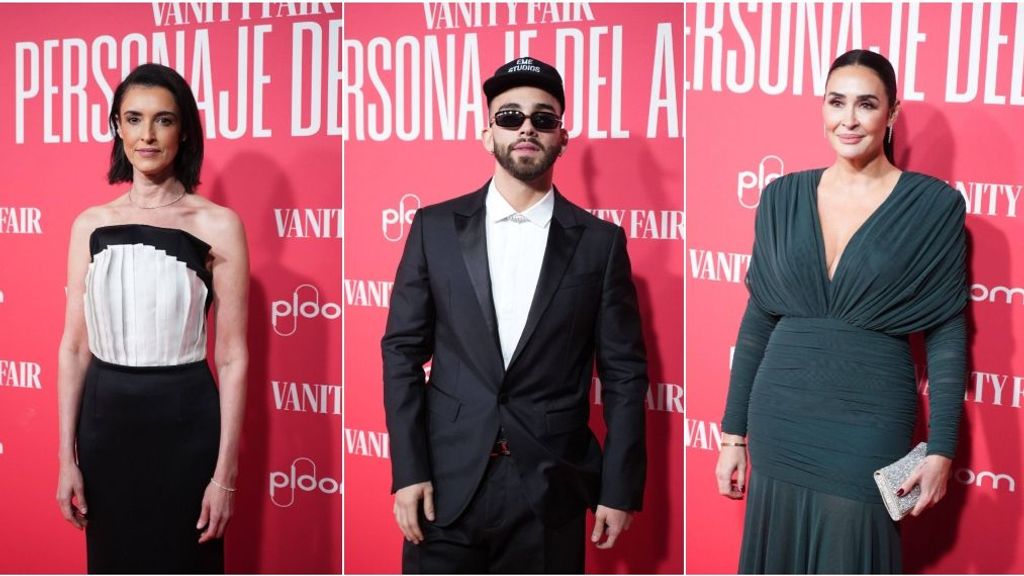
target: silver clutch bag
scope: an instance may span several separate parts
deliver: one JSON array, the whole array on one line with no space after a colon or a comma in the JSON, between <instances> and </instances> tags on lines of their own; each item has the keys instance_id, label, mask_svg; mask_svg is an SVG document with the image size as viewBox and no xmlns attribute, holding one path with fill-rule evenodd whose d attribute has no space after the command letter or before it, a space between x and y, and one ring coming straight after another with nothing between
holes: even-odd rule
<instances>
[{"instance_id":1,"label":"silver clutch bag","mask_svg":"<svg viewBox=\"0 0 1024 576\"><path fill-rule=\"evenodd\" d=\"M921 490L919 483L910 492L900 497L896 496L896 492L899 488L924 460L927 452L927 446L926 442L921 442L902 458L874 472L874 479L880 491L883 501L890 516L895 521L901 521L914 507L920 498Z\"/></svg>"}]
</instances>

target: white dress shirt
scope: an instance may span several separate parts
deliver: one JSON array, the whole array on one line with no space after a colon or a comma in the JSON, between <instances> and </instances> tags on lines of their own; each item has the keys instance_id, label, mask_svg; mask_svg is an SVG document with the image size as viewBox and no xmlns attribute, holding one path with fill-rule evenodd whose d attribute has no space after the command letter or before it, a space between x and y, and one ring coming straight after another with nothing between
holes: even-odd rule
<instances>
[{"instance_id":1,"label":"white dress shirt","mask_svg":"<svg viewBox=\"0 0 1024 576\"><path fill-rule=\"evenodd\" d=\"M501 195L492 180L485 199L486 217L486 236L488 259L493 301L504 363L507 368L523 332L535 292L545 252L554 203L554 197L552 189L539 201L522 213L518 213Z\"/></svg>"}]
</instances>

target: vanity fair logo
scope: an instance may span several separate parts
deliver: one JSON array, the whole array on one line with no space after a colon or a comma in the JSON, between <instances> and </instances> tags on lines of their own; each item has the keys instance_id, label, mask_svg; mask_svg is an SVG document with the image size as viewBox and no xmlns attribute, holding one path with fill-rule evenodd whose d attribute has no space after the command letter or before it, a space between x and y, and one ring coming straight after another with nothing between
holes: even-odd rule
<instances>
[{"instance_id":1,"label":"vanity fair logo","mask_svg":"<svg viewBox=\"0 0 1024 576\"><path fill-rule=\"evenodd\" d=\"M737 184L737 196L740 206L749 209L756 209L759 204L763 190L774 180L784 174L784 164L782 159L775 155L767 155L760 160L756 169L751 171L742 171L738 173Z\"/></svg>"},{"instance_id":2,"label":"vanity fair logo","mask_svg":"<svg viewBox=\"0 0 1024 576\"><path fill-rule=\"evenodd\" d=\"M718 422L699 419L684 418L684 447L708 451L715 451L720 450L722 438Z\"/></svg>"},{"instance_id":3,"label":"vanity fair logo","mask_svg":"<svg viewBox=\"0 0 1024 576\"><path fill-rule=\"evenodd\" d=\"M719 282L742 283L749 268L751 254L745 254L713 251L696 248L690 248L689 253L689 259L691 278Z\"/></svg>"},{"instance_id":4,"label":"vanity fair logo","mask_svg":"<svg viewBox=\"0 0 1024 576\"><path fill-rule=\"evenodd\" d=\"M958 482L965 485L970 485L997 490L1005 488L1010 492L1015 492L1016 483L1014 478L1008 474L988 471L975 472L967 468L960 468L953 472L953 478Z\"/></svg>"},{"instance_id":5,"label":"vanity fair logo","mask_svg":"<svg viewBox=\"0 0 1024 576\"><path fill-rule=\"evenodd\" d=\"M647 410L652 411L667 412L683 414L684 391L682 385L674 383L659 383L649 383L645 399ZM599 378L592 377L592 400L594 405L602 405L601 397L602 385Z\"/></svg>"},{"instance_id":6,"label":"vanity fair logo","mask_svg":"<svg viewBox=\"0 0 1024 576\"><path fill-rule=\"evenodd\" d=\"M342 386L329 384L312 384L303 382L281 381L271 380L275 406L278 411L338 415L342 414Z\"/></svg>"},{"instance_id":7,"label":"vanity fair logo","mask_svg":"<svg viewBox=\"0 0 1024 576\"><path fill-rule=\"evenodd\" d=\"M0 387L14 388L41 389L40 375L41 373L41 366L37 363L28 361L24 361L0 359Z\"/></svg>"},{"instance_id":8,"label":"vanity fair logo","mask_svg":"<svg viewBox=\"0 0 1024 576\"><path fill-rule=\"evenodd\" d=\"M417 195L409 193L402 196L399 200L397 209L388 208L382 211L382 232L386 240L393 242L401 241L404 237L408 226L411 226L413 220L416 212L421 206L421 200Z\"/></svg>"},{"instance_id":9,"label":"vanity fair logo","mask_svg":"<svg viewBox=\"0 0 1024 576\"><path fill-rule=\"evenodd\" d=\"M345 304L349 306L379 308L389 308L390 301L394 283L390 281L374 280L344 279L343 283Z\"/></svg>"},{"instance_id":10,"label":"vanity fair logo","mask_svg":"<svg viewBox=\"0 0 1024 576\"><path fill-rule=\"evenodd\" d=\"M965 401L996 406L1005 406L1018 409L1024 404L1024 376L989 373L981 371L973 371L968 380L964 397Z\"/></svg>"},{"instance_id":11,"label":"vanity fair logo","mask_svg":"<svg viewBox=\"0 0 1024 576\"><path fill-rule=\"evenodd\" d=\"M274 212L276 227L279 238L304 238L337 239L343 238L343 225L344 221L342 209L307 208L303 209L293 208L275 208Z\"/></svg>"},{"instance_id":12,"label":"vanity fair logo","mask_svg":"<svg viewBox=\"0 0 1024 576\"><path fill-rule=\"evenodd\" d=\"M954 180L949 184L959 191L965 200L967 213L980 216L997 216L1013 218L1018 217L1018 206L1024 211L1024 206L1020 205L1024 186L1017 184L1001 184Z\"/></svg>"},{"instance_id":13,"label":"vanity fair logo","mask_svg":"<svg viewBox=\"0 0 1024 576\"><path fill-rule=\"evenodd\" d=\"M269 476L269 493L271 501L278 507L287 508L294 505L298 492L319 492L327 495L342 494L343 488L341 480L327 476L319 476L317 464L311 459L306 457L299 457L294 459L287 471L272 471Z\"/></svg>"},{"instance_id":14,"label":"vanity fair logo","mask_svg":"<svg viewBox=\"0 0 1024 576\"><path fill-rule=\"evenodd\" d=\"M1006 304L1011 304L1018 303L1024 305L1024 288L1016 287L997 286L991 287L981 284L972 284L970 292L971 299L976 302L986 302Z\"/></svg>"},{"instance_id":15,"label":"vanity fair logo","mask_svg":"<svg viewBox=\"0 0 1024 576\"><path fill-rule=\"evenodd\" d=\"M290 336L296 333L300 322L300 318L308 319L323 318L329 320L338 320L342 314L341 304L327 301L322 303L318 288L310 284L302 284L295 289L290 300L275 300L272 304L272 327L275 333L281 336Z\"/></svg>"},{"instance_id":16,"label":"vanity fair logo","mask_svg":"<svg viewBox=\"0 0 1024 576\"><path fill-rule=\"evenodd\" d=\"M390 459L390 442L388 432L379 431L344 428L344 440L346 453L352 455L356 455L380 459Z\"/></svg>"},{"instance_id":17,"label":"vanity fair logo","mask_svg":"<svg viewBox=\"0 0 1024 576\"><path fill-rule=\"evenodd\" d=\"M41 209L33 207L8 207L0 206L0 234L33 234L37 235L42 234L41 223Z\"/></svg>"},{"instance_id":18,"label":"vanity fair logo","mask_svg":"<svg viewBox=\"0 0 1024 576\"><path fill-rule=\"evenodd\" d=\"M599 219L613 223L623 228L629 239L656 240L683 240L685 236L685 212L681 210L608 209L600 208L587 209L592 214Z\"/></svg>"}]
</instances>

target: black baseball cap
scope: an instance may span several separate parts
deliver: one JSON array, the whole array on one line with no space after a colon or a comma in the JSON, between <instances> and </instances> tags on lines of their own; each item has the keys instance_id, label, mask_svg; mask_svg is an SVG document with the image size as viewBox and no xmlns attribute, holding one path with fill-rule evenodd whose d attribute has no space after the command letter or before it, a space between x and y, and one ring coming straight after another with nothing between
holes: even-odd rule
<instances>
[{"instance_id":1,"label":"black baseball cap","mask_svg":"<svg viewBox=\"0 0 1024 576\"><path fill-rule=\"evenodd\" d=\"M523 86L530 86L542 89L554 96L559 103L564 114L565 98L562 78L557 69L550 65L532 57L522 57L511 61L498 68L492 77L486 80L482 86L489 105L496 96L512 88Z\"/></svg>"}]
</instances>

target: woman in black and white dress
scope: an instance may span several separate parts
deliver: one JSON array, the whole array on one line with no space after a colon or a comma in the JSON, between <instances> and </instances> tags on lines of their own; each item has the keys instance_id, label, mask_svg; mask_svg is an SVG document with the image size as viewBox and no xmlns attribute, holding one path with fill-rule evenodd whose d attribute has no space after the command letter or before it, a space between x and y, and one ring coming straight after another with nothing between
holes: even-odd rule
<instances>
[{"instance_id":1,"label":"woman in black and white dress","mask_svg":"<svg viewBox=\"0 0 1024 576\"><path fill-rule=\"evenodd\" d=\"M68 261L68 297L65 328L59 351L60 471L57 498L65 519L86 531L89 572L223 572L223 531L232 514L247 368L246 321L248 289L248 255L243 225L235 213L195 194L203 157L203 134L195 99L185 81L172 68L146 63L130 73L115 91L109 125L115 134L108 179L111 184L127 182L131 187L111 202L86 209L72 225ZM214 348L216 383L207 360L207 315L212 307L216 327Z\"/></svg>"}]
</instances>

